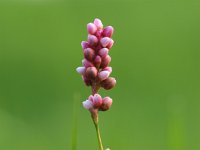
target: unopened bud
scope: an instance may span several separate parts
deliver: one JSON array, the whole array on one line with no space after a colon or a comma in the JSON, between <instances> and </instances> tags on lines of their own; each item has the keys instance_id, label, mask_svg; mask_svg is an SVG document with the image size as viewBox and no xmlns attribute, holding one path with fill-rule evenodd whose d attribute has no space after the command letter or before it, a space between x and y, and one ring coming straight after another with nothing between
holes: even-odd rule
<instances>
[{"instance_id":1,"label":"unopened bud","mask_svg":"<svg viewBox=\"0 0 200 150\"><path fill-rule=\"evenodd\" d=\"M104 99L103 97L103 102L100 108L99 109L99 110L104 111L108 110L111 106L112 104L112 99L109 97L105 97Z\"/></svg>"},{"instance_id":2,"label":"unopened bud","mask_svg":"<svg viewBox=\"0 0 200 150\"><path fill-rule=\"evenodd\" d=\"M101 65L102 68L104 68L108 66L111 61L111 57L108 55L107 54L105 58L103 58Z\"/></svg>"},{"instance_id":3,"label":"unopened bud","mask_svg":"<svg viewBox=\"0 0 200 150\"><path fill-rule=\"evenodd\" d=\"M91 62L86 59L84 59L83 58L82 63L85 68L92 67L94 66Z\"/></svg>"},{"instance_id":4,"label":"unopened bud","mask_svg":"<svg viewBox=\"0 0 200 150\"><path fill-rule=\"evenodd\" d=\"M94 79L97 75L97 69L94 67L88 67L86 70L85 74L88 79Z\"/></svg>"},{"instance_id":5,"label":"unopened bud","mask_svg":"<svg viewBox=\"0 0 200 150\"><path fill-rule=\"evenodd\" d=\"M101 85L104 89L109 90L113 88L116 84L116 82L115 78L111 77L108 77L108 78L102 81L101 84Z\"/></svg>"},{"instance_id":6,"label":"unopened bud","mask_svg":"<svg viewBox=\"0 0 200 150\"><path fill-rule=\"evenodd\" d=\"M89 48L89 43L85 41L83 41L82 40L81 45L83 49L83 50L87 48Z\"/></svg>"},{"instance_id":7,"label":"unopened bud","mask_svg":"<svg viewBox=\"0 0 200 150\"><path fill-rule=\"evenodd\" d=\"M82 103L84 108L89 110L90 109L94 108L93 107L93 105L91 101L89 100L84 101Z\"/></svg>"},{"instance_id":8,"label":"unopened bud","mask_svg":"<svg viewBox=\"0 0 200 150\"><path fill-rule=\"evenodd\" d=\"M87 26L87 30L89 34L95 34L97 30L97 28L95 24L93 23L88 23Z\"/></svg>"},{"instance_id":9,"label":"unopened bud","mask_svg":"<svg viewBox=\"0 0 200 150\"><path fill-rule=\"evenodd\" d=\"M98 54L95 58L94 63L97 68L101 65L102 60L100 56Z\"/></svg>"},{"instance_id":10,"label":"unopened bud","mask_svg":"<svg viewBox=\"0 0 200 150\"><path fill-rule=\"evenodd\" d=\"M85 67L77 67L76 70L79 74L83 75L85 73L86 69Z\"/></svg>"},{"instance_id":11,"label":"unopened bud","mask_svg":"<svg viewBox=\"0 0 200 150\"><path fill-rule=\"evenodd\" d=\"M93 101L93 95L91 95L88 97L88 101L89 99L92 103Z\"/></svg>"},{"instance_id":12,"label":"unopened bud","mask_svg":"<svg viewBox=\"0 0 200 150\"><path fill-rule=\"evenodd\" d=\"M113 39L111 39L110 42L107 47L109 49L111 49L114 43Z\"/></svg>"},{"instance_id":13,"label":"unopened bud","mask_svg":"<svg viewBox=\"0 0 200 150\"><path fill-rule=\"evenodd\" d=\"M108 55L108 51L110 51L106 48L103 48L99 50L99 55L103 58L104 58Z\"/></svg>"},{"instance_id":14,"label":"unopened bud","mask_svg":"<svg viewBox=\"0 0 200 150\"><path fill-rule=\"evenodd\" d=\"M101 45L104 47L107 47L109 44L111 40L109 37L103 37L105 38L101 38L100 43L101 41Z\"/></svg>"},{"instance_id":15,"label":"unopened bud","mask_svg":"<svg viewBox=\"0 0 200 150\"><path fill-rule=\"evenodd\" d=\"M88 37L88 43L92 46L96 45L98 42L98 40L96 36L92 35L89 34Z\"/></svg>"},{"instance_id":16,"label":"unopened bud","mask_svg":"<svg viewBox=\"0 0 200 150\"><path fill-rule=\"evenodd\" d=\"M100 19L96 18L94 21L94 23L98 29L102 29L103 27L103 25Z\"/></svg>"},{"instance_id":17,"label":"unopened bud","mask_svg":"<svg viewBox=\"0 0 200 150\"><path fill-rule=\"evenodd\" d=\"M110 74L110 72L108 71L102 71L100 72L99 72L98 76L101 81L102 81L108 78Z\"/></svg>"},{"instance_id":18,"label":"unopened bud","mask_svg":"<svg viewBox=\"0 0 200 150\"><path fill-rule=\"evenodd\" d=\"M113 27L112 26L108 26L104 28L103 32L103 36L106 37L111 37L114 31Z\"/></svg>"},{"instance_id":19,"label":"unopened bud","mask_svg":"<svg viewBox=\"0 0 200 150\"><path fill-rule=\"evenodd\" d=\"M110 71L108 72L112 73L112 67L106 67L102 70L106 71Z\"/></svg>"},{"instance_id":20,"label":"unopened bud","mask_svg":"<svg viewBox=\"0 0 200 150\"><path fill-rule=\"evenodd\" d=\"M99 94L95 94L93 97L93 104L94 108L99 108L102 104L102 99L100 95Z\"/></svg>"},{"instance_id":21,"label":"unopened bud","mask_svg":"<svg viewBox=\"0 0 200 150\"><path fill-rule=\"evenodd\" d=\"M100 38L102 35L103 30L101 29L99 30L97 30L97 32L95 34L97 38Z\"/></svg>"},{"instance_id":22,"label":"unopened bud","mask_svg":"<svg viewBox=\"0 0 200 150\"><path fill-rule=\"evenodd\" d=\"M86 77L87 76L82 76L82 78L86 86L88 86L92 85L92 84L91 80Z\"/></svg>"},{"instance_id":23,"label":"unopened bud","mask_svg":"<svg viewBox=\"0 0 200 150\"><path fill-rule=\"evenodd\" d=\"M85 58L91 61L94 59L95 55L95 54L94 50L90 48L86 48L85 50L84 48L84 54Z\"/></svg>"}]
</instances>

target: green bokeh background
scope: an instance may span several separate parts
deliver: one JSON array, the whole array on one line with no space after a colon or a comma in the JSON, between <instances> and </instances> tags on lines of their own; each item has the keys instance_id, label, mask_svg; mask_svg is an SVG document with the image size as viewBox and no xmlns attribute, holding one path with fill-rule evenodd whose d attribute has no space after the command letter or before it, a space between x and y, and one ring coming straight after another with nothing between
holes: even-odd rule
<instances>
[{"instance_id":1,"label":"green bokeh background","mask_svg":"<svg viewBox=\"0 0 200 150\"><path fill-rule=\"evenodd\" d=\"M112 59L113 75L117 80L117 87L110 91L99 91L103 96L111 96L114 102L111 110L100 114L100 125L104 146L109 147L113 150L200 150L200 144L200 28L200 0L170 0L166 1L152 0L103 0L99 1L91 0L0 0L0 150L72 150L72 148L79 150L98 150L98 145L95 130L89 114L81 105L81 101L85 100L90 93L90 89L84 86L80 76L76 73L75 68L81 65L82 53L80 42L87 38L86 24L97 17L101 19L105 25L113 25L115 29L114 39L115 44L110 52Z\"/></svg>"}]
</instances>

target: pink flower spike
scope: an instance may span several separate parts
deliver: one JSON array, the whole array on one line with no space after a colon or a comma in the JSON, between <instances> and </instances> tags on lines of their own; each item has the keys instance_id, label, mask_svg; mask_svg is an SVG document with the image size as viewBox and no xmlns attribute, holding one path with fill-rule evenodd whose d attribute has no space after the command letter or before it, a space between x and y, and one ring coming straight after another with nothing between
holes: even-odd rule
<instances>
[{"instance_id":1,"label":"pink flower spike","mask_svg":"<svg viewBox=\"0 0 200 150\"><path fill-rule=\"evenodd\" d=\"M108 56L108 51L110 51L106 48L103 48L99 50L99 54L102 58L106 57L107 54Z\"/></svg>"},{"instance_id":2,"label":"pink flower spike","mask_svg":"<svg viewBox=\"0 0 200 150\"><path fill-rule=\"evenodd\" d=\"M101 81L102 81L108 78L110 74L110 72L108 71L102 71L100 72L99 72L98 76Z\"/></svg>"},{"instance_id":3,"label":"pink flower spike","mask_svg":"<svg viewBox=\"0 0 200 150\"><path fill-rule=\"evenodd\" d=\"M103 47L107 47L109 44L111 40L109 37L105 37L100 40L101 44Z\"/></svg>"},{"instance_id":4,"label":"pink flower spike","mask_svg":"<svg viewBox=\"0 0 200 150\"><path fill-rule=\"evenodd\" d=\"M109 109L111 107L112 103L112 99L109 97L105 97L104 99L103 97L103 102L100 108L101 111L105 111Z\"/></svg>"},{"instance_id":5,"label":"pink flower spike","mask_svg":"<svg viewBox=\"0 0 200 150\"><path fill-rule=\"evenodd\" d=\"M103 25L100 19L96 18L94 21L95 26L96 24L97 29L102 29L103 27Z\"/></svg>"},{"instance_id":6,"label":"pink flower spike","mask_svg":"<svg viewBox=\"0 0 200 150\"><path fill-rule=\"evenodd\" d=\"M82 41L81 43L82 49L90 48L89 47L89 43L85 41Z\"/></svg>"},{"instance_id":7,"label":"pink flower spike","mask_svg":"<svg viewBox=\"0 0 200 150\"><path fill-rule=\"evenodd\" d=\"M88 23L87 26L87 30L89 34L95 34L97 30L97 28L95 24L93 23Z\"/></svg>"},{"instance_id":8,"label":"pink flower spike","mask_svg":"<svg viewBox=\"0 0 200 150\"><path fill-rule=\"evenodd\" d=\"M114 43L115 42L111 39L110 38L110 43L107 45L108 49L111 49Z\"/></svg>"},{"instance_id":9,"label":"pink flower spike","mask_svg":"<svg viewBox=\"0 0 200 150\"><path fill-rule=\"evenodd\" d=\"M104 28L103 32L103 36L106 37L112 37L112 35L114 31L113 27L112 26L108 26Z\"/></svg>"},{"instance_id":10,"label":"pink flower spike","mask_svg":"<svg viewBox=\"0 0 200 150\"><path fill-rule=\"evenodd\" d=\"M96 36L92 35L89 34L88 37L88 43L92 46L96 45L98 42L98 40Z\"/></svg>"},{"instance_id":11,"label":"pink flower spike","mask_svg":"<svg viewBox=\"0 0 200 150\"><path fill-rule=\"evenodd\" d=\"M100 95L99 94L95 94L93 97L93 106L96 108L100 107L102 104L102 99Z\"/></svg>"},{"instance_id":12,"label":"pink flower spike","mask_svg":"<svg viewBox=\"0 0 200 150\"><path fill-rule=\"evenodd\" d=\"M89 110L90 109L94 108L93 107L93 105L91 101L89 100L85 100L87 101L82 102L84 108Z\"/></svg>"},{"instance_id":13,"label":"pink flower spike","mask_svg":"<svg viewBox=\"0 0 200 150\"><path fill-rule=\"evenodd\" d=\"M76 70L79 74L83 75L85 73L86 69L85 67L77 67Z\"/></svg>"}]
</instances>

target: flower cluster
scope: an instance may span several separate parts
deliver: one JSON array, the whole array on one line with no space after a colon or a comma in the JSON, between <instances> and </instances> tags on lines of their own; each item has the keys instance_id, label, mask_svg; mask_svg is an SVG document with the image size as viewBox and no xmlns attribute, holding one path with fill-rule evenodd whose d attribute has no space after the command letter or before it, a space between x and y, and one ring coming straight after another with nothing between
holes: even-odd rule
<instances>
[{"instance_id":1,"label":"flower cluster","mask_svg":"<svg viewBox=\"0 0 200 150\"><path fill-rule=\"evenodd\" d=\"M103 98L98 94L93 95L95 96L91 95L87 98L89 99L83 102L83 106L87 109L91 111L95 109L97 109L101 111L105 111L109 109L111 107L112 103L112 99L109 97L105 97Z\"/></svg>"},{"instance_id":2,"label":"flower cluster","mask_svg":"<svg viewBox=\"0 0 200 150\"><path fill-rule=\"evenodd\" d=\"M82 65L84 66L76 68L77 72L81 74L84 82L87 86L91 86L92 88L92 94L87 100L83 102L83 105L86 109L91 110L92 108L104 111L109 109L112 103L112 99L108 97L106 97L102 99L100 95L96 94L100 88L101 87L107 90L111 89L115 86L116 82L115 78L111 77L109 77L112 71L112 67L109 66L110 61L111 63L111 58L108 54L110 50L114 43L115 42L111 39L114 30L112 26L108 26L104 28L102 23L100 19L95 19L93 23L88 23L87 25L88 37L87 41L83 41L81 44L83 49L84 58L82 61Z\"/></svg>"}]
</instances>

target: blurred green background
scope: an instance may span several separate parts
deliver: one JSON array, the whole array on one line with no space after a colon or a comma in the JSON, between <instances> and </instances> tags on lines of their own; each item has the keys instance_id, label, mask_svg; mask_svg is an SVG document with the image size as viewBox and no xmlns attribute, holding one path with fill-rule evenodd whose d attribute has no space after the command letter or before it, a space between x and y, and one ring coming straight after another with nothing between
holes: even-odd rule
<instances>
[{"instance_id":1,"label":"blurred green background","mask_svg":"<svg viewBox=\"0 0 200 150\"><path fill-rule=\"evenodd\" d=\"M200 150L200 144L200 45L200 0L170 0L166 1L152 0L103 0L99 1L91 0L0 0L0 150L69 150L73 148L79 150L97 150L98 146L94 127L89 114L81 105L81 101L85 100L90 93L90 89L84 86L80 76L76 73L75 68L81 65L82 53L80 42L87 38L86 24L97 17L101 19L105 25L112 25L115 29L114 39L115 44L110 52L112 58L113 76L117 78L117 87L110 91L100 91L103 97L109 95L114 101L111 111L100 114L100 125L104 146L109 147L113 150Z\"/></svg>"}]
</instances>

